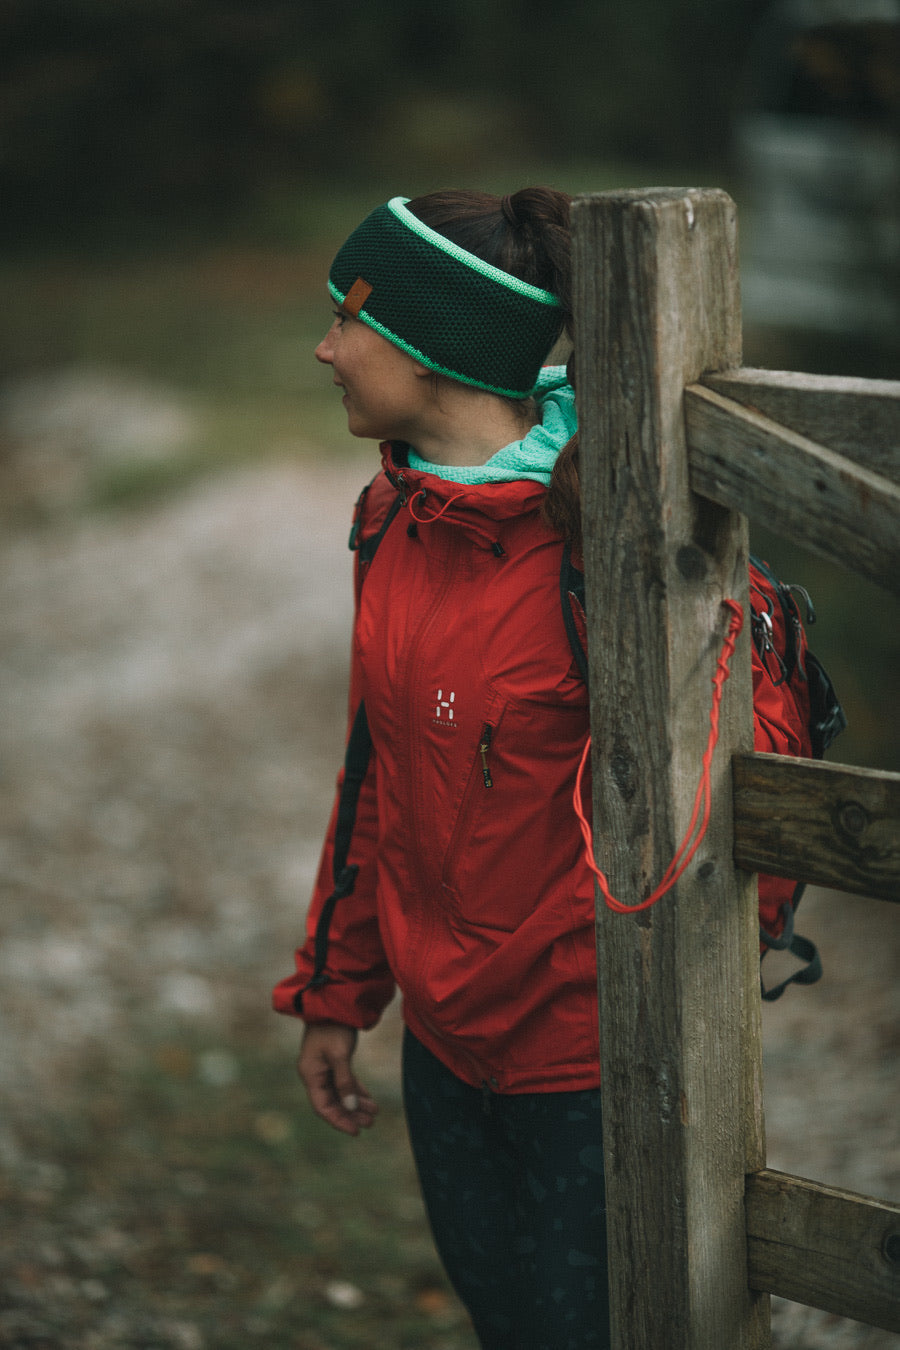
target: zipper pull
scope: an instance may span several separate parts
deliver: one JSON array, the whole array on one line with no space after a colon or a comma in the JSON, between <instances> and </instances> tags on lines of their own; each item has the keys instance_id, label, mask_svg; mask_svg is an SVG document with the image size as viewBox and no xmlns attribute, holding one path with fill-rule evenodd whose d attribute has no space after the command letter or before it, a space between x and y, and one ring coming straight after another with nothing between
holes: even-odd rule
<instances>
[{"instance_id":1,"label":"zipper pull","mask_svg":"<svg viewBox=\"0 0 900 1350\"><path fill-rule=\"evenodd\" d=\"M488 758L488 752L490 747L492 734L492 729L489 724L485 724L482 733L481 741L478 747L482 762L482 771L485 788L492 788L493 784Z\"/></svg>"}]
</instances>

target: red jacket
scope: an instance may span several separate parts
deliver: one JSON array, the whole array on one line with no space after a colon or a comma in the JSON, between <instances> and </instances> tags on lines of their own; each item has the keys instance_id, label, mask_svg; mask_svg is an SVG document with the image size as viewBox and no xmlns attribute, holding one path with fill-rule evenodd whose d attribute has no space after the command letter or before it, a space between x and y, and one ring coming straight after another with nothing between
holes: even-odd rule
<instances>
[{"instance_id":1,"label":"red jacket","mask_svg":"<svg viewBox=\"0 0 900 1350\"><path fill-rule=\"evenodd\" d=\"M589 1089L599 1084L593 884L572 802L576 771L589 729L588 697L564 628L559 589L562 541L540 519L544 487L529 480L470 487L394 466L385 451L385 469L365 498L364 536L377 530L398 490L406 501L369 564L357 562L357 605L351 673L351 713L364 697L375 751L360 796L349 860L361 866L353 894L337 903L330 927L326 984L311 989L314 929L331 889L335 807L309 912L309 941L296 955L296 972L275 987L274 1007L312 1023L329 1020L365 1029L375 1023L399 984L410 1030L465 1082L508 1092ZM766 732L758 728L757 749L781 749Z\"/></svg>"}]
</instances>

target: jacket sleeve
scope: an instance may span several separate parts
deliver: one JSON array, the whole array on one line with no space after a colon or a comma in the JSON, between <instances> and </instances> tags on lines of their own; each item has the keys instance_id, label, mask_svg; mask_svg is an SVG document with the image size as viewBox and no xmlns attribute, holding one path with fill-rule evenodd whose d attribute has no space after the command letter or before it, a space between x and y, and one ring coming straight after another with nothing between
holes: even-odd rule
<instances>
[{"instance_id":1,"label":"jacket sleeve","mask_svg":"<svg viewBox=\"0 0 900 1350\"><path fill-rule=\"evenodd\" d=\"M307 919L307 942L295 952L295 972L276 984L272 998L275 1011L301 1017L308 1023L332 1021L362 1029L372 1026L393 997L394 983L380 938L376 904L377 809L375 788L376 766L374 749L361 784L347 863L359 866L353 890L330 904L335 887L333 868L338 814L345 771L341 773ZM333 908L327 927L327 956L324 971L314 979L316 938L324 913L327 920L329 907ZM352 723L361 698L361 679L355 652L351 674L350 707Z\"/></svg>"}]
</instances>

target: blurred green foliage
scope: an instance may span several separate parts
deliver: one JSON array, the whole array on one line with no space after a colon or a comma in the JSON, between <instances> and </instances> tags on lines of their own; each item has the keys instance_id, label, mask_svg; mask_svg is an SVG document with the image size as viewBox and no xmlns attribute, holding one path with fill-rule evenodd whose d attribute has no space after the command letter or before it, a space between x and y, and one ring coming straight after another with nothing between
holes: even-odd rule
<instances>
[{"instance_id":1,"label":"blurred green foliage","mask_svg":"<svg viewBox=\"0 0 900 1350\"><path fill-rule=\"evenodd\" d=\"M0 185L7 239L79 230L130 215L145 222L172 221L187 212L207 223L243 214L261 199L295 194L312 180L357 184L388 173L403 179L438 172L447 180L528 156L561 163L612 158L642 164L721 165L727 154L735 87L756 20L768 0L629 0L628 4L565 0L549 8L532 0L458 0L453 6L430 0L382 0L372 6L350 0L100 0L6 0L0 10Z\"/></svg>"},{"instance_id":2,"label":"blurred green foliage","mask_svg":"<svg viewBox=\"0 0 900 1350\"><path fill-rule=\"evenodd\" d=\"M399 1350L468 1350L476 1343L463 1310L451 1292L429 1238L397 1094L384 1085L378 1087L381 1110L376 1126L356 1140L337 1135L309 1111L283 1051L258 1036L252 1044L208 1047L179 1032L177 1041L147 1044L143 1070L115 1071L101 1061L85 1070L82 1111L56 1109L15 1121L24 1148L44 1160L50 1188L8 1179L3 1196L12 1243L0 1241L0 1263L9 1305L27 1317L16 1345L181 1346L239 1350L256 1345L311 1350L369 1350L387 1343ZM230 1068L226 1082L210 1082L202 1070L211 1051ZM49 1222L70 1237L49 1258Z\"/></svg>"}]
</instances>

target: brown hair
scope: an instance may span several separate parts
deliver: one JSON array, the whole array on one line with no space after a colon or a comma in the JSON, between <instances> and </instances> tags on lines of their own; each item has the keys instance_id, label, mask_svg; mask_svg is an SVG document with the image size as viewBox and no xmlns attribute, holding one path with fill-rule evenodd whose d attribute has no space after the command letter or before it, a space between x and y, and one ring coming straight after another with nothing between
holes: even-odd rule
<instances>
[{"instance_id":1,"label":"brown hair","mask_svg":"<svg viewBox=\"0 0 900 1350\"><path fill-rule=\"evenodd\" d=\"M570 195L548 187L530 187L502 197L472 190L437 191L412 199L407 204L409 210L430 227L476 256L529 283L554 293L562 304L558 339L565 335L573 342L571 238L569 221ZM547 523L580 551L581 543L580 482L578 468L578 440L577 435L559 453L542 510ZM568 360L569 381L574 384L574 358Z\"/></svg>"}]
</instances>

